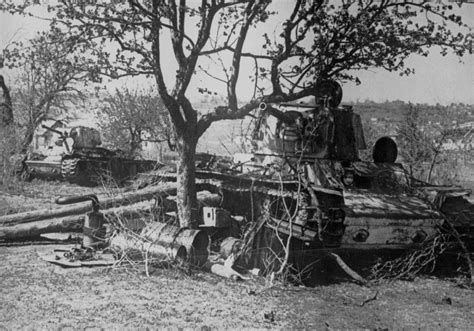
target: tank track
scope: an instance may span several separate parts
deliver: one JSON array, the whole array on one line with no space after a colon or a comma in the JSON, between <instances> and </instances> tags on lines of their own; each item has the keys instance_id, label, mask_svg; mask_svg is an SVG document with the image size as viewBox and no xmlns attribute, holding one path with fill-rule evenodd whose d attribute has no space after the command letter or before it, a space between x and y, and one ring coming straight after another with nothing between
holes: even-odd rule
<instances>
[{"instance_id":1,"label":"tank track","mask_svg":"<svg viewBox=\"0 0 474 331\"><path fill-rule=\"evenodd\" d=\"M68 158L61 161L61 175L63 179L70 183L75 184L86 186L91 186L95 185L90 169L86 170L82 169L81 163L82 159L78 158Z\"/></svg>"}]
</instances>

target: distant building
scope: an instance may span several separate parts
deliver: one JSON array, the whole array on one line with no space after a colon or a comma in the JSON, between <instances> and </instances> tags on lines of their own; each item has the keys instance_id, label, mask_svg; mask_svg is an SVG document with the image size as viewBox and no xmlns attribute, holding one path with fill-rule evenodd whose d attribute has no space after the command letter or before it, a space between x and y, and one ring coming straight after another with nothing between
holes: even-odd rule
<instances>
[{"instance_id":1,"label":"distant building","mask_svg":"<svg viewBox=\"0 0 474 331\"><path fill-rule=\"evenodd\" d=\"M442 146L443 150L456 151L469 151L474 150L474 122L466 122L456 127L456 129L459 133L457 134L456 138L452 138L448 139Z\"/></svg>"}]
</instances>

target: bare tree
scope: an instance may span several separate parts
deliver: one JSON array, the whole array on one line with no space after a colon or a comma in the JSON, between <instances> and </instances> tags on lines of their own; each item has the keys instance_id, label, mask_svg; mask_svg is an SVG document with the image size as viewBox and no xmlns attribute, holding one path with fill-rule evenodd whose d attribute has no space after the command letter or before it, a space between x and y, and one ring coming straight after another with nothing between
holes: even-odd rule
<instances>
[{"instance_id":1,"label":"bare tree","mask_svg":"<svg viewBox=\"0 0 474 331\"><path fill-rule=\"evenodd\" d=\"M408 74L413 70L405 66L406 57L414 53L427 56L429 47L439 45L444 53L449 49L461 56L465 50L465 35L450 32L454 25L462 25L460 17L453 15L447 5L433 5L431 1L346 0L335 3L331 1L299 0L287 3L289 8L277 15L270 0L207 0L189 2L185 0L128 1L122 4L101 3L78 6L75 1L63 0L56 8L56 17L52 22L53 29L59 26L90 50L101 73L113 78L132 75L148 75L154 77L160 95L175 127L179 157L178 174L178 214L182 228L196 226L197 207L195 189L195 152L198 139L212 123L219 120L240 118L248 114L262 101L268 103L294 100L314 94L317 83L327 79L356 80L355 70L377 67ZM193 79L200 70L206 73L209 81L220 82L227 92L227 101L202 115L195 109L188 93ZM238 102L238 86L246 67L253 67L252 79L253 95L243 103ZM173 51L177 75L168 76L175 67L170 67L168 49ZM24 7L5 4L3 10L24 11ZM281 18L273 30L265 28L271 20ZM210 83L200 87L202 93L211 92ZM114 45L114 56L110 50L110 42ZM251 35L253 46L247 42Z\"/></svg>"},{"instance_id":2,"label":"bare tree","mask_svg":"<svg viewBox=\"0 0 474 331\"><path fill-rule=\"evenodd\" d=\"M409 110L404 119L396 130L399 137L400 151L403 161L408 167L411 176L419 178L421 174L426 173L425 181L431 183L433 179L433 174L436 166L447 162L443 157L446 153L442 146L450 139L456 139L459 135L458 130L452 126L452 117L448 115L447 107L443 107L444 117L442 122L434 122L430 119L433 115L433 109L423 109L421 105L415 106L411 105ZM454 169L448 169L451 173Z\"/></svg>"}]
</instances>

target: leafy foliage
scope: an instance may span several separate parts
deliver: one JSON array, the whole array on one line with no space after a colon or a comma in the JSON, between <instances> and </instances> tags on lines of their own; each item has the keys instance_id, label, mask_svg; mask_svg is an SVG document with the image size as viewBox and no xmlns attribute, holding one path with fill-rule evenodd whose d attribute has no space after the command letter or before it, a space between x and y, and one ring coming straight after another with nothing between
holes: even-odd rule
<instances>
[{"instance_id":1,"label":"leafy foliage","mask_svg":"<svg viewBox=\"0 0 474 331\"><path fill-rule=\"evenodd\" d=\"M411 174L418 173L423 167L423 163L431 161L432 155L432 149L427 147L431 146L431 141L422 130L420 127L420 111L416 108L411 108L407 114L404 121L400 126L398 130L400 150L400 153L404 161L409 167Z\"/></svg>"},{"instance_id":2,"label":"leafy foliage","mask_svg":"<svg viewBox=\"0 0 474 331\"><path fill-rule=\"evenodd\" d=\"M271 1L205 1L201 4L171 1L131 2L116 4L104 2L93 5L77 5L72 1L63 1L49 8L57 13L51 23L53 31L65 31L75 43L76 47L96 59L89 63L91 72L115 78L123 76L144 74L156 77L160 95L171 114L174 124L181 127L190 121L195 122L195 111L184 94L197 70L206 71L215 80L227 85L229 112L222 109L214 114L201 117L198 133L199 137L213 120L245 115L251 107L238 107L236 89L241 64L254 63L255 96L267 102L296 99L311 94L317 80L329 78L358 81L354 71L377 67L406 74L412 73L414 69L406 67L405 58L415 53L427 56L429 47L440 46L443 55L450 49L460 56L467 51L470 39L455 26L465 27L459 16L453 14L451 5L435 4L431 2L350 0L337 3L330 1L297 1L272 36L265 30L259 33L263 23L268 24L277 14ZM165 78L163 65L164 47L172 46L178 70L174 81ZM262 35L259 49L243 47L250 32L255 40L257 35ZM6 3L2 10L24 12L29 2L22 6ZM205 69L205 62L222 66L222 73ZM198 87L204 93L212 93L210 87ZM183 117L178 108L186 109Z\"/></svg>"},{"instance_id":3,"label":"leafy foliage","mask_svg":"<svg viewBox=\"0 0 474 331\"><path fill-rule=\"evenodd\" d=\"M172 127L165 109L160 99L153 90L143 91L132 91L125 87L123 90L116 90L114 94L110 94L105 100L105 104L101 109L99 113L99 124L102 131L102 135L110 146L121 149L131 157L136 157L142 148L142 143L146 141L153 142L167 142L171 149L173 146L173 132Z\"/></svg>"},{"instance_id":4,"label":"leafy foliage","mask_svg":"<svg viewBox=\"0 0 474 331\"><path fill-rule=\"evenodd\" d=\"M194 175L194 156L198 139L216 120L240 118L248 114L262 101L268 103L294 100L314 94L316 85L320 80L333 79L359 81L353 71L377 67L406 74L412 73L412 69L406 67L405 60L412 53L427 55L427 48L439 45L443 54L449 49L459 56L465 53L468 40L464 34L452 32L455 26L464 26L460 18L452 14L449 5L433 5L431 1L347 0L338 2L314 0L297 0L279 16L270 0L215 0L195 2L169 0L137 1L131 0L126 3L98 2L93 5L79 5L74 1L63 0L49 8L56 14L51 23L52 31L61 29L89 56L94 58L91 68L93 74L103 74L113 78L142 74L154 77L161 97L176 130L177 148L180 158L178 169L178 186L182 188L178 195L178 213L180 220L195 220L192 207L196 205ZM192 80L198 72L207 75L211 81L222 85L227 92L226 102L200 117L187 95ZM252 76L253 94L249 102L238 104L238 83L241 78L243 66L253 67L254 72ZM25 13L25 5L17 6L12 2L4 2L0 7L5 11ZM200 89L202 93L213 93L210 83ZM174 65L170 68L168 50L172 50ZM273 30L269 25L276 17L284 20L276 23ZM176 69L176 74L171 77L167 73ZM246 42L251 34L253 43Z\"/></svg>"},{"instance_id":5,"label":"leafy foliage","mask_svg":"<svg viewBox=\"0 0 474 331\"><path fill-rule=\"evenodd\" d=\"M469 165L473 159L469 143L469 127L468 122L474 121L474 106L459 103L447 105L412 104L401 101L396 101L379 103L371 101L366 101L361 103L354 104L354 108L361 116L368 149L360 151L360 156L363 160L372 161L372 149L378 139L384 136L396 137L400 157L398 161L403 163L415 178L427 180L431 170L430 182L434 184L471 186Z\"/></svg>"},{"instance_id":6,"label":"leafy foliage","mask_svg":"<svg viewBox=\"0 0 474 331\"><path fill-rule=\"evenodd\" d=\"M7 192L10 191L16 191L22 187L22 180L17 176L19 171L22 170L22 165L23 155L16 154L20 148L20 144L21 138L13 125L9 125L1 128L0 133L0 190Z\"/></svg>"},{"instance_id":7,"label":"leafy foliage","mask_svg":"<svg viewBox=\"0 0 474 331\"><path fill-rule=\"evenodd\" d=\"M0 75L0 87L2 90L2 101L0 104L0 127L5 127L10 125L14 123L13 109L11 97L9 88L5 82L3 75Z\"/></svg>"},{"instance_id":8,"label":"leafy foliage","mask_svg":"<svg viewBox=\"0 0 474 331\"><path fill-rule=\"evenodd\" d=\"M418 107L412 107L399 127L397 131L399 139L400 153L405 164L408 165L411 175L420 178L421 174L426 174L426 182L432 182L435 167L442 165L447 166L449 172L455 175L452 162L443 148L443 144L459 135L457 131L452 128L452 124L448 117L441 123L435 123L430 120L430 114L426 112L422 113ZM440 184L451 184L452 176L445 176L448 174L439 173L437 177L442 181Z\"/></svg>"},{"instance_id":9,"label":"leafy foliage","mask_svg":"<svg viewBox=\"0 0 474 331\"><path fill-rule=\"evenodd\" d=\"M67 110L67 105L82 99L83 93L78 88L79 84L91 79L88 65L89 61L85 57L77 54L75 41L58 30L54 28L52 31L40 33L26 44L19 42L13 43L3 51L5 66L18 72L18 79L16 85L12 86L12 96L15 121L22 129L24 138L20 148L26 150L32 140L34 131L44 119L58 116Z\"/></svg>"}]
</instances>

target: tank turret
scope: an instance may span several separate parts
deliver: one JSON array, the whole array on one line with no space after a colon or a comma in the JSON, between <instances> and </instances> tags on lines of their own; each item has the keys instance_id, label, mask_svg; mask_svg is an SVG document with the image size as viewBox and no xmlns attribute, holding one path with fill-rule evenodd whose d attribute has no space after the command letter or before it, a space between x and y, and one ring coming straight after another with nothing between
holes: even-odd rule
<instances>
[{"instance_id":1,"label":"tank turret","mask_svg":"<svg viewBox=\"0 0 474 331\"><path fill-rule=\"evenodd\" d=\"M322 106L312 106L292 104L269 105L262 103L259 108L259 120L256 127L257 133L254 138L257 143L256 152L268 153L303 154L311 157L338 160L359 160L358 150L367 148L366 147L360 116L353 112L352 106L333 108Z\"/></svg>"}]
</instances>

